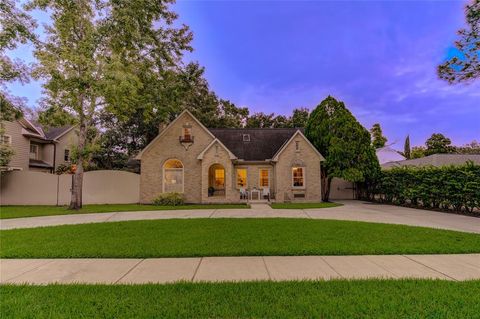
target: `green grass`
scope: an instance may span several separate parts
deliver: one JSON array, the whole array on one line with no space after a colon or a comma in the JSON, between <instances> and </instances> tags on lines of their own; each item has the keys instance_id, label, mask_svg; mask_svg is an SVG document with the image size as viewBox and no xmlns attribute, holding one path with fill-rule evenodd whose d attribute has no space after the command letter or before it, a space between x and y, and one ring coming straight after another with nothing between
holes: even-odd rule
<instances>
[{"instance_id":1,"label":"green grass","mask_svg":"<svg viewBox=\"0 0 480 319\"><path fill-rule=\"evenodd\" d=\"M455 282L447 281L413 280L366 280L364 281L274 282L224 283L185 283L166 285L122 285L116 286L94 285L2 286L0 292L2 318L409 318L480 318L480 281Z\"/></svg>"},{"instance_id":2,"label":"green grass","mask_svg":"<svg viewBox=\"0 0 480 319\"><path fill-rule=\"evenodd\" d=\"M178 219L86 224L0 231L1 248L0 257L7 258L73 258L77 257L134 258L161 257L281 255L350 255L375 254L480 253L480 235L452 231L397 225L344 221L275 218L255 219L222 219Z\"/></svg>"},{"instance_id":3,"label":"green grass","mask_svg":"<svg viewBox=\"0 0 480 319\"><path fill-rule=\"evenodd\" d=\"M144 205L136 204L105 204L101 205L86 205L78 211L69 210L66 206L44 206L40 205L26 206L0 206L0 219L40 216L61 215L74 214L114 212L135 211L175 210L192 209L217 209L240 208L248 208L248 204L209 204L197 205L165 206Z\"/></svg>"},{"instance_id":4,"label":"green grass","mask_svg":"<svg viewBox=\"0 0 480 319\"><path fill-rule=\"evenodd\" d=\"M302 209L321 208L325 208L341 206L344 204L329 202L318 202L316 203L273 203L272 202L271 207L275 209Z\"/></svg>"}]
</instances>

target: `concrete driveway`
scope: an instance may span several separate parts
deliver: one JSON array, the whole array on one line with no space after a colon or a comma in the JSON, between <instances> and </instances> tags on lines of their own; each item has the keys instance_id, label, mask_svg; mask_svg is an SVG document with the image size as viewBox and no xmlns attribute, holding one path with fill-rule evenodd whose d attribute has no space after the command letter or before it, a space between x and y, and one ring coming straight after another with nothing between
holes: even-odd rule
<instances>
[{"instance_id":1,"label":"concrete driveway","mask_svg":"<svg viewBox=\"0 0 480 319\"><path fill-rule=\"evenodd\" d=\"M158 211L124 212L67 215L6 219L0 220L0 229L30 228L47 226L121 221L184 218L300 218L346 220L409 225L452 230L475 233L480 233L480 218L416 209L387 205L374 204L366 202L349 200L350 201L338 201L345 205L339 207L316 209L273 209L269 206L264 204L255 204L249 209L213 209L191 210Z\"/></svg>"},{"instance_id":2,"label":"concrete driveway","mask_svg":"<svg viewBox=\"0 0 480 319\"><path fill-rule=\"evenodd\" d=\"M347 201L337 201L345 205L340 207L319 209L312 209L304 210L312 219L326 219L349 220L372 222L382 223L410 225L453 230L476 233L480 233L480 218L428 210L418 209L389 205L385 205L360 201L351 200Z\"/></svg>"}]
</instances>

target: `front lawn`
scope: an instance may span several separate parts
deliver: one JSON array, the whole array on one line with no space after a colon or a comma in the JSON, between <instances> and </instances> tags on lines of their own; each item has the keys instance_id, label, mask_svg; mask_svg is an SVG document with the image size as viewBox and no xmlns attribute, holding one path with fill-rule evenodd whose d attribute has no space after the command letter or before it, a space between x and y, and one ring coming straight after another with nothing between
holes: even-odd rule
<instances>
[{"instance_id":1,"label":"front lawn","mask_svg":"<svg viewBox=\"0 0 480 319\"><path fill-rule=\"evenodd\" d=\"M316 203L273 203L272 202L271 207L275 209L302 209L321 208L327 208L341 206L344 204L329 202L318 202Z\"/></svg>"},{"instance_id":2,"label":"front lawn","mask_svg":"<svg viewBox=\"0 0 480 319\"><path fill-rule=\"evenodd\" d=\"M163 206L132 204L103 204L101 205L86 205L81 209L77 211L69 210L67 206L43 206L39 205L23 206L0 206L0 219L4 219L24 217L60 215L74 214L97 213L112 212L135 211L177 210L190 209L217 209L240 208L248 208L248 204L211 204L197 205Z\"/></svg>"},{"instance_id":3,"label":"front lawn","mask_svg":"<svg viewBox=\"0 0 480 319\"><path fill-rule=\"evenodd\" d=\"M130 258L220 256L291 255L352 255L375 254L421 254L444 253L480 253L480 235L444 230L398 225L345 221L276 218L254 219L221 219L176 219L84 224L0 231L1 248L0 257L7 258L81 258L85 257Z\"/></svg>"},{"instance_id":4,"label":"front lawn","mask_svg":"<svg viewBox=\"0 0 480 319\"><path fill-rule=\"evenodd\" d=\"M367 280L359 281L279 282L213 283L184 283L165 285L120 285L116 286L96 285L4 286L0 290L0 297L2 301L1 312L2 318L456 318L478 318L480 311L480 281L458 282L422 280Z\"/></svg>"}]
</instances>

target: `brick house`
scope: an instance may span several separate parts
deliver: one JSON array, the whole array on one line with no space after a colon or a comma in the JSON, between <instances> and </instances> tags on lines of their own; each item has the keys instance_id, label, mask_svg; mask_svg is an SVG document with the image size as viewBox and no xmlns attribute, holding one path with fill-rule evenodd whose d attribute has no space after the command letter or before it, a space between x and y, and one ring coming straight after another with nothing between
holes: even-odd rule
<instances>
[{"instance_id":1,"label":"brick house","mask_svg":"<svg viewBox=\"0 0 480 319\"><path fill-rule=\"evenodd\" d=\"M228 129L208 129L188 111L184 111L164 129L159 134L137 157L141 162L140 199L141 203L149 203L161 193L176 192L183 193L188 203L232 203L247 200L273 200L278 202L293 201L303 201L316 202L321 201L320 163L324 158L307 139L300 129L287 128L283 129Z\"/></svg>"}]
</instances>

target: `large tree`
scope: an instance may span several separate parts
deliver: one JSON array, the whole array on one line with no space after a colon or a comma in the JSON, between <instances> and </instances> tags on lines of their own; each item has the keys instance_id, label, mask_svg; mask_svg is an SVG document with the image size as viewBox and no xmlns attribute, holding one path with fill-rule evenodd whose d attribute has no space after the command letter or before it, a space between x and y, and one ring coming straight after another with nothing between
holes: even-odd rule
<instances>
[{"instance_id":1,"label":"large tree","mask_svg":"<svg viewBox=\"0 0 480 319\"><path fill-rule=\"evenodd\" d=\"M425 155L429 155L443 153L450 153L454 152L454 148L451 145L451 140L440 133L435 133L431 135L431 137L426 140L425 144L426 146Z\"/></svg>"},{"instance_id":2,"label":"large tree","mask_svg":"<svg viewBox=\"0 0 480 319\"><path fill-rule=\"evenodd\" d=\"M248 109L239 107L228 101L220 98L210 89L208 83L204 77L204 68L197 63L190 63L184 66L179 66L164 76L162 80L157 82L155 98L159 99L158 103L163 106L160 111L154 112L142 105L138 107L126 117L120 117L108 111L101 112L97 125L101 128L103 134L98 140L99 146L93 156L94 163L98 168L113 169L124 169L128 159L133 157L158 135L159 127L164 127L186 108L190 111L207 127L240 127L244 125L248 116Z\"/></svg>"},{"instance_id":3,"label":"large tree","mask_svg":"<svg viewBox=\"0 0 480 319\"><path fill-rule=\"evenodd\" d=\"M328 202L331 182L334 177L342 178L352 182L364 182L375 177L379 170L379 165L375 150L371 144L371 138L369 133L355 118L345 106L343 102L338 101L334 98L328 95L311 113L305 129L305 134L313 144L325 158L325 162L322 165L322 199Z\"/></svg>"},{"instance_id":4,"label":"large tree","mask_svg":"<svg viewBox=\"0 0 480 319\"><path fill-rule=\"evenodd\" d=\"M465 7L467 27L458 31L459 38L455 43L456 52L453 56L438 67L438 73L440 78L445 80L450 83L469 82L480 78L480 0L475 0L470 4Z\"/></svg>"},{"instance_id":5,"label":"large tree","mask_svg":"<svg viewBox=\"0 0 480 319\"><path fill-rule=\"evenodd\" d=\"M306 108L301 107L303 108L295 108L293 111L292 115L289 119L289 125L294 128L303 128L306 126L309 116L309 110Z\"/></svg>"},{"instance_id":6,"label":"large tree","mask_svg":"<svg viewBox=\"0 0 480 319\"><path fill-rule=\"evenodd\" d=\"M39 62L35 73L45 80L44 89L48 104L68 112L75 116L79 129L79 136L75 175L74 175L70 208L79 209L82 205L82 191L84 164L89 149L87 133L95 124L101 111L111 112L119 118L127 118L141 106L146 114L165 112L155 98L157 84L169 70L176 68L185 50L191 49L189 45L192 35L186 26L175 27L174 22L177 15L169 9L170 0L155 1L139 0L74 0L70 1L56 0L33 0L29 8L38 8L50 14L51 24L46 27L46 40L37 46L35 55Z\"/></svg>"},{"instance_id":7,"label":"large tree","mask_svg":"<svg viewBox=\"0 0 480 319\"><path fill-rule=\"evenodd\" d=\"M305 127L309 116L309 112L307 108L297 108L293 110L292 115L288 117L283 115L275 115L274 113L266 114L262 112L257 112L248 117L245 127L250 128L301 128Z\"/></svg>"},{"instance_id":8,"label":"large tree","mask_svg":"<svg viewBox=\"0 0 480 319\"><path fill-rule=\"evenodd\" d=\"M248 118L246 122L246 127L249 128L272 128L274 127L275 119L275 115L274 113L266 114L262 112L257 112L248 117Z\"/></svg>"},{"instance_id":9,"label":"large tree","mask_svg":"<svg viewBox=\"0 0 480 319\"><path fill-rule=\"evenodd\" d=\"M379 123L375 123L370 130L372 138L372 143L375 148L379 148L384 147L387 141L387 138L384 136L383 135L382 129Z\"/></svg>"}]
</instances>

